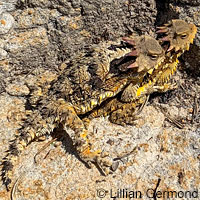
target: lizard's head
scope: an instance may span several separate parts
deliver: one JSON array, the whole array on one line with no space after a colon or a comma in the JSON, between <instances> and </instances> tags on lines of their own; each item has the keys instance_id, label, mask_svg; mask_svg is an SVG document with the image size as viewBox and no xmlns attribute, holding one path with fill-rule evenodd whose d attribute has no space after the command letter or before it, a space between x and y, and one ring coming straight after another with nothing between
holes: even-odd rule
<instances>
[{"instance_id":1,"label":"lizard's head","mask_svg":"<svg viewBox=\"0 0 200 200\"><path fill-rule=\"evenodd\" d=\"M127 56L135 56L136 58L135 62L127 67L130 68L137 68L137 72L148 72L151 74L154 69L159 67L164 59L164 51L159 42L152 37L144 35L140 36L136 36L124 37L123 40L124 41L134 46L133 51L126 55Z\"/></svg>"},{"instance_id":2,"label":"lizard's head","mask_svg":"<svg viewBox=\"0 0 200 200\"><path fill-rule=\"evenodd\" d=\"M164 37L160 38L161 43L166 41L169 42L169 47L167 51L170 51L174 49L176 51L183 50L181 51L189 50L190 44L193 43L193 40L197 31L197 27L193 24L190 24L186 22L184 20L174 19L176 20L172 20L167 24L162 25L164 26L158 27L157 33L166 35Z\"/></svg>"}]
</instances>

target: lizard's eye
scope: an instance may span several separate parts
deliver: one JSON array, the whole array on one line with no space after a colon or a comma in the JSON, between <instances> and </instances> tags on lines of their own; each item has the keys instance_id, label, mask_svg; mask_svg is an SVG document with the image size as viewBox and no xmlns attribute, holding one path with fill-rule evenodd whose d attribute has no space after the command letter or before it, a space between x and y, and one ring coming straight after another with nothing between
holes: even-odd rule
<instances>
[{"instance_id":1,"label":"lizard's eye","mask_svg":"<svg viewBox=\"0 0 200 200\"><path fill-rule=\"evenodd\" d=\"M151 60L156 60L158 57L158 55L153 54L155 55L150 55Z\"/></svg>"},{"instance_id":2,"label":"lizard's eye","mask_svg":"<svg viewBox=\"0 0 200 200\"><path fill-rule=\"evenodd\" d=\"M187 34L182 34L181 37L183 39L187 38Z\"/></svg>"}]
</instances>

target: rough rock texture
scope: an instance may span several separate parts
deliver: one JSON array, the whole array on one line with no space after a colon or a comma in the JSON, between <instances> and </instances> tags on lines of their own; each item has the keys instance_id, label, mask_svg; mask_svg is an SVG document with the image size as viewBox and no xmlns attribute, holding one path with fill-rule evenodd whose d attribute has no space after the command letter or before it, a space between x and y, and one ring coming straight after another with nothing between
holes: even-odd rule
<instances>
[{"instance_id":1,"label":"rough rock texture","mask_svg":"<svg viewBox=\"0 0 200 200\"><path fill-rule=\"evenodd\" d=\"M134 32L141 34L147 33L154 36L155 27L164 23L173 18L180 18L196 24L198 32L194 45L181 58L181 67L175 78L179 84L179 88L175 91L160 95L153 95L149 103L134 126L123 127L112 124L106 119L94 119L89 129L94 135L95 144L110 152L119 164L117 170L111 175L104 177L95 167L88 169L77 158L74 154L70 139L65 132L64 137L43 151L37 158L37 165L33 161L34 155L48 142L35 142L29 145L20 158L18 164L14 167L16 180L21 174L15 194L18 199L98 199L98 195L102 195L107 191L104 199L110 199L111 195L116 197L118 189L125 189L135 191L139 191L143 194L142 199L147 199L146 191L150 188L159 191L194 191L200 188L200 114L199 110L200 104L200 15L200 1L179 0L175 1L167 0L118 1L102 0L78 0L1 0L0 5L0 115L0 146L1 158L5 155L5 151L8 147L8 142L20 126L23 116L25 97L30 92L27 86L31 87L35 82L44 80L49 81L53 79L64 60L68 59L78 51L91 44L113 39ZM9 196L4 186L0 186L0 199L8 200ZM164 109L162 114L160 107ZM177 123L170 119L176 119ZM152 195L151 189L148 195ZM187 199L185 196L180 199Z\"/></svg>"}]
</instances>

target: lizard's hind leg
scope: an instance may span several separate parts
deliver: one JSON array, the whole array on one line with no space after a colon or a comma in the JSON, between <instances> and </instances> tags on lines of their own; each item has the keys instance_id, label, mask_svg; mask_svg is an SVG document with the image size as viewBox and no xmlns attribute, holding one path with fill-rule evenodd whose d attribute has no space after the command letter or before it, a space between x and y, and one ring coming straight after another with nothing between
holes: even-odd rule
<instances>
[{"instance_id":1,"label":"lizard's hind leg","mask_svg":"<svg viewBox=\"0 0 200 200\"><path fill-rule=\"evenodd\" d=\"M81 120L75 108L71 104L67 102L63 99L59 99L54 102L51 102L55 105L51 106L53 105L49 106L54 109L56 108L55 112L56 110L56 120L57 120L63 124L64 129L69 128L73 130L75 132L71 136L73 143L76 147L76 149L82 161L86 162L89 166L90 166L92 162L95 163L100 163L102 168L106 163L106 167L110 167L112 163L107 161L107 160L101 150L94 147L91 142L91 135L88 134L87 126L89 125L89 119L86 124L85 120Z\"/></svg>"},{"instance_id":2,"label":"lizard's hind leg","mask_svg":"<svg viewBox=\"0 0 200 200\"><path fill-rule=\"evenodd\" d=\"M94 161L97 156L98 158L100 151L92 151L90 142L89 141L87 128L86 128L84 123L79 117L76 111L72 105L64 100L65 99L59 99L54 102L52 102L52 105L49 105L49 108L53 109L53 113L54 111L56 116L56 121L60 122L63 125L64 129L68 128L73 129L74 133L71 137L73 141L74 146L75 145L81 159L82 159L87 162L88 161Z\"/></svg>"},{"instance_id":3,"label":"lizard's hind leg","mask_svg":"<svg viewBox=\"0 0 200 200\"><path fill-rule=\"evenodd\" d=\"M18 134L16 134L14 139L10 141L9 149L7 150L7 154L3 159L1 164L2 166L2 172L1 174L3 183L6 187L9 192L10 189L10 185L12 177L13 172L12 171L14 164L14 163L17 159L17 158L26 146L36 139L46 134L51 132L55 127L55 124L53 123L53 119L49 118L43 119L41 115L40 115L38 111L35 111L31 112L27 112L27 115L22 126L18 131Z\"/></svg>"}]
</instances>

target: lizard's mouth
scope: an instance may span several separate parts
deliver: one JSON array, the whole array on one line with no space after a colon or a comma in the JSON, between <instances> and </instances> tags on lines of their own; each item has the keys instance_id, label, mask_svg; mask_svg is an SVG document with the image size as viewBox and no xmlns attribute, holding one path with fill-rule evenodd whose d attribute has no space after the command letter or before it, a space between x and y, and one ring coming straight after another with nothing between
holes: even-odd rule
<instances>
[{"instance_id":1,"label":"lizard's mouth","mask_svg":"<svg viewBox=\"0 0 200 200\"><path fill-rule=\"evenodd\" d=\"M139 72L138 71L139 66L141 68L143 67L141 63L141 65L138 65L136 61L137 57L138 56L129 56L125 55L119 59L116 59L111 62L111 64L110 73L114 73L117 71L122 73L120 74L125 74L129 76L133 76L133 78L137 76L145 77L146 80L154 79L150 77L152 76L154 77L157 73L162 72L162 70L168 67L166 64L165 58L163 57L158 58L157 62L153 68L148 69L144 68L145 69ZM129 69L129 66L133 66L135 67L130 67Z\"/></svg>"}]
</instances>

